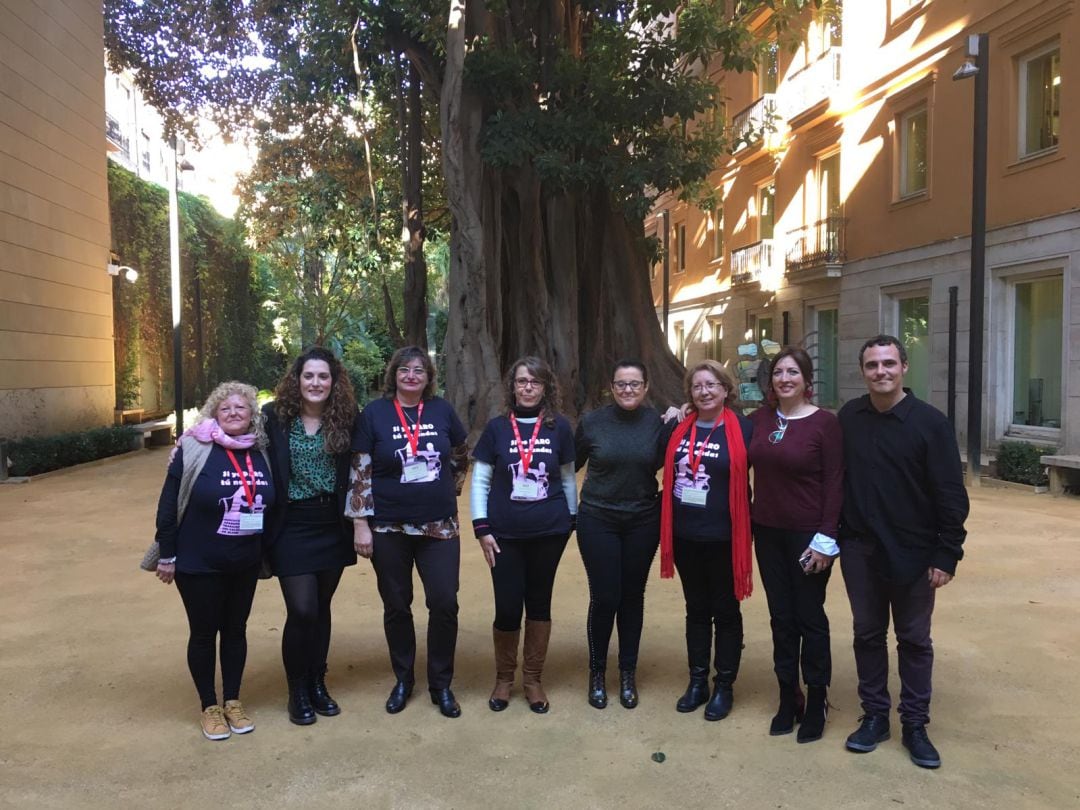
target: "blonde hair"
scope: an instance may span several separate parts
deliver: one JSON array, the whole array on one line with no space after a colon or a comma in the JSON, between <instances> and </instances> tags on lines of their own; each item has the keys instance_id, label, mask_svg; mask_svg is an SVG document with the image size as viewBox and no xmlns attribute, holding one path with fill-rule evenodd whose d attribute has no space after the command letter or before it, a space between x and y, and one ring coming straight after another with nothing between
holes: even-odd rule
<instances>
[{"instance_id":1,"label":"blonde hair","mask_svg":"<svg viewBox=\"0 0 1080 810\"><path fill-rule=\"evenodd\" d=\"M684 392L687 402L693 403L692 387L694 375L700 371L706 371L712 374L728 391L724 402L725 406L731 406L738 398L738 390L734 379L729 371L717 361L712 359L705 359L688 369L684 378Z\"/></svg>"},{"instance_id":2,"label":"blonde hair","mask_svg":"<svg viewBox=\"0 0 1080 810\"><path fill-rule=\"evenodd\" d=\"M196 424L207 420L216 418L216 412L222 402L232 396L237 395L243 397L251 409L251 424L248 431L256 436L256 445L260 448L265 448L268 442L264 424L264 417L258 405L257 396L257 389L253 386L237 381L227 381L219 384L210 394L201 409Z\"/></svg>"}]
</instances>

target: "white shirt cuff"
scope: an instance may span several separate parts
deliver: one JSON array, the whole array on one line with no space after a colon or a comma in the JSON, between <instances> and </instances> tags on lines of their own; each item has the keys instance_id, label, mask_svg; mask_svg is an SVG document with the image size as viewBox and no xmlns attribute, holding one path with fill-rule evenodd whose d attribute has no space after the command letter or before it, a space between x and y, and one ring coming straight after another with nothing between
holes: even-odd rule
<instances>
[{"instance_id":1,"label":"white shirt cuff","mask_svg":"<svg viewBox=\"0 0 1080 810\"><path fill-rule=\"evenodd\" d=\"M816 533L810 542L809 546L812 550L829 557L834 557L839 555L840 551L837 543L835 539L821 533Z\"/></svg>"}]
</instances>

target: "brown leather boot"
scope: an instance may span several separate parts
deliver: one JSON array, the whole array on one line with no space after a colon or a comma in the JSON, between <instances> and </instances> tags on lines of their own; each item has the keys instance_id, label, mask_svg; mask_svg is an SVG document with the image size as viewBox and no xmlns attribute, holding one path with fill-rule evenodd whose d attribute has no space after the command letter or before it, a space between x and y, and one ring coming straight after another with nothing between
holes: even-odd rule
<instances>
[{"instance_id":1,"label":"brown leather boot","mask_svg":"<svg viewBox=\"0 0 1080 810\"><path fill-rule=\"evenodd\" d=\"M494 688L488 703L491 711L501 711L507 708L511 690L514 682L517 668L517 661L520 630L510 631L502 631L493 627L493 636L496 672L496 679Z\"/></svg>"},{"instance_id":2,"label":"brown leather boot","mask_svg":"<svg viewBox=\"0 0 1080 810\"><path fill-rule=\"evenodd\" d=\"M523 658L523 685L526 698L532 711L536 713L546 713L549 709L549 704L541 683L541 677L548 649L551 630L551 621L527 620L525 622Z\"/></svg>"}]
</instances>

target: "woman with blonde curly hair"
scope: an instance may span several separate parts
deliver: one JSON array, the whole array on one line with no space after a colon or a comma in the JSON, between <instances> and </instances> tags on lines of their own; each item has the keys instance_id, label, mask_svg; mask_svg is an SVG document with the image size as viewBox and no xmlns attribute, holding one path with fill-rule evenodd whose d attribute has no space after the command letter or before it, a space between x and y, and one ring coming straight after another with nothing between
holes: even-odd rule
<instances>
[{"instance_id":1,"label":"woman with blonde curly hair","mask_svg":"<svg viewBox=\"0 0 1080 810\"><path fill-rule=\"evenodd\" d=\"M264 515L275 503L275 489L268 458L263 454L267 443L254 387L233 381L220 384L210 395L195 425L182 436L171 459L158 505L156 538L162 550L156 576L166 584L175 581L187 614L190 631L187 652L188 666L202 703L202 732L207 739L220 740L255 729L239 700L239 690L247 653L246 624L253 600L263 551ZM219 705L215 688L215 642L219 642L224 706Z\"/></svg>"},{"instance_id":2,"label":"woman with blonde curly hair","mask_svg":"<svg viewBox=\"0 0 1080 810\"><path fill-rule=\"evenodd\" d=\"M551 633L551 599L557 568L572 530L577 507L573 433L567 420L559 414L559 392L556 378L549 365L538 357L524 356L511 365L506 378L506 414L490 419L475 448L471 493L473 529L492 574L495 603L493 634L497 680L489 701L491 711L506 709L516 673L522 614L525 618L522 671L522 685L531 711L543 714L550 708L541 681Z\"/></svg>"},{"instance_id":3,"label":"woman with blonde curly hair","mask_svg":"<svg viewBox=\"0 0 1080 810\"><path fill-rule=\"evenodd\" d=\"M327 691L325 680L331 632L331 602L345 567L356 564L351 523L344 515L348 485L352 435L359 416L352 384L343 365L329 350L316 346L299 355L278 384L273 402L264 406L274 478L280 494L280 506L275 512L269 542L271 569L278 578L288 613L282 636L282 654L289 687L289 720L302 726L316 722L317 715L335 716L341 709Z\"/></svg>"}]
</instances>

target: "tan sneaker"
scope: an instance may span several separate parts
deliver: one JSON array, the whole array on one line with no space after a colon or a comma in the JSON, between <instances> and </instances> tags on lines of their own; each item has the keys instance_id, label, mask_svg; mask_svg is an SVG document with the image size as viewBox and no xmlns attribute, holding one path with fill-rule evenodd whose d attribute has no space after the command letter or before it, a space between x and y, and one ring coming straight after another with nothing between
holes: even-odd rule
<instances>
[{"instance_id":1,"label":"tan sneaker","mask_svg":"<svg viewBox=\"0 0 1080 810\"><path fill-rule=\"evenodd\" d=\"M230 730L228 725L225 720L223 710L220 706L214 705L206 708L202 713L201 722L202 732L208 740L223 740L229 738L230 734Z\"/></svg>"},{"instance_id":2,"label":"tan sneaker","mask_svg":"<svg viewBox=\"0 0 1080 810\"><path fill-rule=\"evenodd\" d=\"M243 706L239 700L231 700L224 703L224 716L232 732L238 734L244 734L253 731L255 726L252 720L247 716Z\"/></svg>"}]
</instances>

